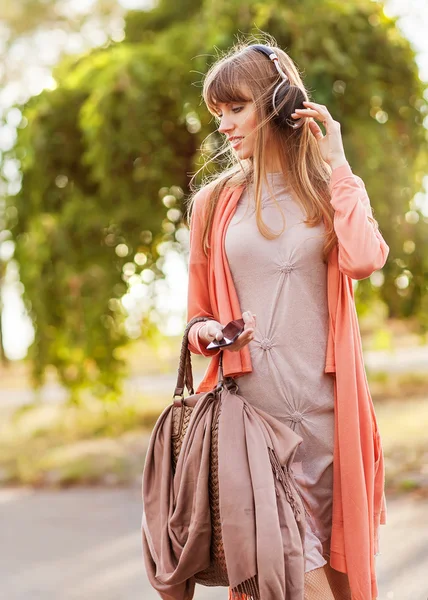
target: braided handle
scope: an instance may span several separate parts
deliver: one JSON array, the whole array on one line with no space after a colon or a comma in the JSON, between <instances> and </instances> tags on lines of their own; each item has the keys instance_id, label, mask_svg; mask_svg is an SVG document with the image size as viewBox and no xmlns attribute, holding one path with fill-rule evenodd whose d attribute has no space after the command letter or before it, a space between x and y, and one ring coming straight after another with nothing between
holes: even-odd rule
<instances>
[{"instance_id":1,"label":"braided handle","mask_svg":"<svg viewBox=\"0 0 428 600\"><path fill-rule=\"evenodd\" d=\"M177 382L173 397L175 399L176 396L184 397L184 387L186 387L190 395L194 395L193 382L193 377L191 361L191 354L188 345L188 334L191 327L197 322L213 320L211 317L206 317L201 316L192 318L186 326L183 336L178 371ZM219 357L222 358L222 353Z\"/></svg>"}]
</instances>

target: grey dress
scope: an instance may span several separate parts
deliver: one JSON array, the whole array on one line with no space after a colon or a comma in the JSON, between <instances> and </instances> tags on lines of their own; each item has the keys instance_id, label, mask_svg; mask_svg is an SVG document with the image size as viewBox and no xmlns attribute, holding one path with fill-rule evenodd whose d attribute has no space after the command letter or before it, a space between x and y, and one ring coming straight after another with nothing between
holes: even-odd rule
<instances>
[{"instance_id":1,"label":"grey dress","mask_svg":"<svg viewBox=\"0 0 428 600\"><path fill-rule=\"evenodd\" d=\"M286 228L280 236L272 240L267 239L259 232L256 221L254 196L251 186L243 192L226 233L225 249L242 311L249 310L256 314L256 327L254 339L249 345L253 371L238 378L239 391L252 404L277 418L298 433L304 439L296 453L293 471L308 512L305 548L306 572L327 564L322 555L322 543L328 540L331 534L334 422L334 383L331 375L324 373L328 333L327 266L322 260L324 223L311 228L303 223L306 215L290 193L281 173L270 173L268 177L285 218ZM276 233L284 226L280 211L266 184L262 188L262 219Z\"/></svg>"}]
</instances>

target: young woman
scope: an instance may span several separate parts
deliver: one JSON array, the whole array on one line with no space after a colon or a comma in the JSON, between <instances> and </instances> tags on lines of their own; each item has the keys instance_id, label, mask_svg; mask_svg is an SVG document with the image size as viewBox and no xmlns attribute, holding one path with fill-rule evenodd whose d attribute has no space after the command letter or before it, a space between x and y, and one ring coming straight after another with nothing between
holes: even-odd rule
<instances>
[{"instance_id":1,"label":"young woman","mask_svg":"<svg viewBox=\"0 0 428 600\"><path fill-rule=\"evenodd\" d=\"M344 153L340 125L323 105L310 100L292 59L270 39L270 47L240 43L212 66L204 81L203 98L226 142L220 154L231 151L231 165L202 188L191 199L188 317L209 316L211 321L194 324L189 333L190 351L212 358L198 391L212 390L216 382L220 349L206 350L210 341L222 339L222 329L230 320L244 318L245 329L234 344L222 350L224 375L236 377L240 392L249 402L285 423L303 438L292 468L308 513L305 543L305 600L371 600L377 597L374 555L378 552L378 526L385 521L383 456L375 415L365 373L351 279L364 279L384 266L389 250L380 233L362 180L353 173ZM324 125L324 135L317 121Z\"/></svg>"}]
</instances>

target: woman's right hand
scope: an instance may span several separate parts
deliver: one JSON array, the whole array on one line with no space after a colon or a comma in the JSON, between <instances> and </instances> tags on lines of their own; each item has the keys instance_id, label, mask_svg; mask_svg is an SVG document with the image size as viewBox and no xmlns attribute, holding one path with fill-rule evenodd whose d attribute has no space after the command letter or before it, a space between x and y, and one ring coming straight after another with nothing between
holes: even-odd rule
<instances>
[{"instance_id":1,"label":"woman's right hand","mask_svg":"<svg viewBox=\"0 0 428 600\"><path fill-rule=\"evenodd\" d=\"M254 338L254 333L256 322L256 315L251 313L249 310L241 314L244 321L244 330L238 337L234 343L224 348L224 350L234 351L235 352L240 350ZM215 339L220 341L223 337L222 329L225 327L215 320L210 320L205 323L203 327L199 330L199 337L206 346Z\"/></svg>"}]
</instances>

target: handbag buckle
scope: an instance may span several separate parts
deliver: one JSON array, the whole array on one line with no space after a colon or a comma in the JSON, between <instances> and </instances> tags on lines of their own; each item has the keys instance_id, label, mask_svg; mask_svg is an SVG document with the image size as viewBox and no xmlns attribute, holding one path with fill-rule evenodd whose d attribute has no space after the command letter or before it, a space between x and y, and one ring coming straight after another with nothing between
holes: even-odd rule
<instances>
[{"instance_id":1,"label":"handbag buckle","mask_svg":"<svg viewBox=\"0 0 428 600\"><path fill-rule=\"evenodd\" d=\"M173 397L173 405L176 407L184 407L184 393L180 394L174 394ZM176 397L179 397L180 399L181 400L177 400Z\"/></svg>"}]
</instances>

